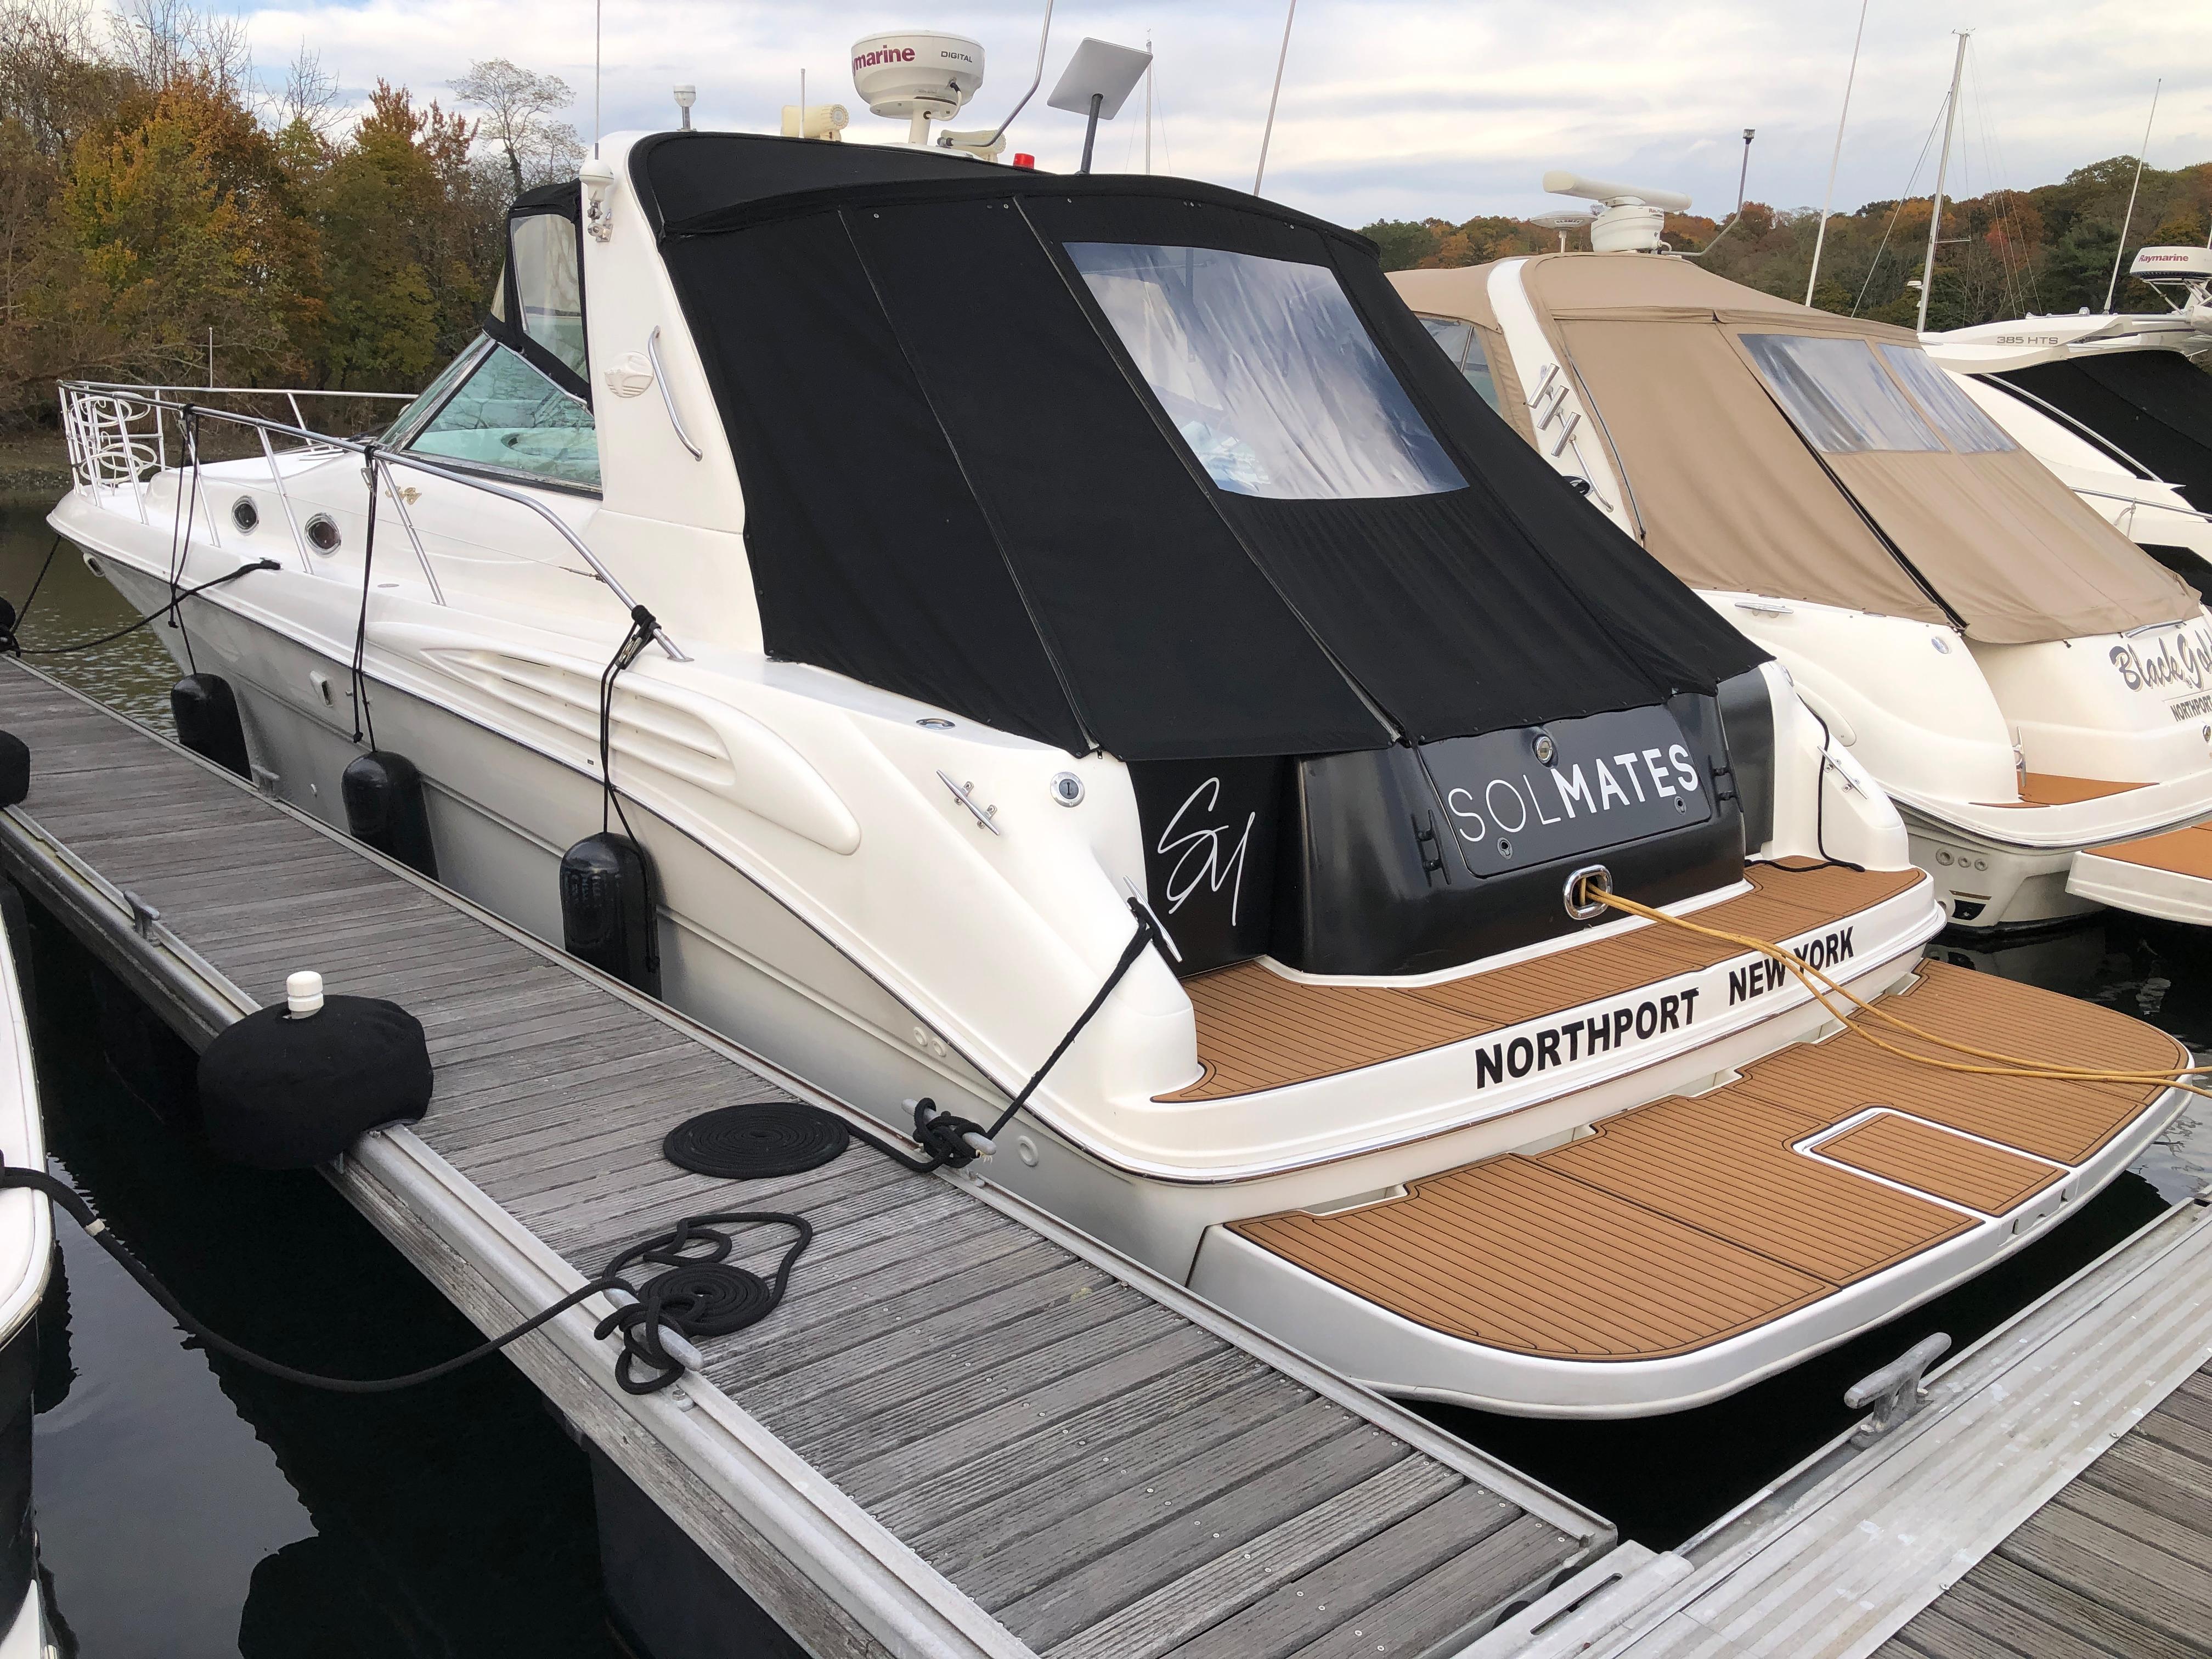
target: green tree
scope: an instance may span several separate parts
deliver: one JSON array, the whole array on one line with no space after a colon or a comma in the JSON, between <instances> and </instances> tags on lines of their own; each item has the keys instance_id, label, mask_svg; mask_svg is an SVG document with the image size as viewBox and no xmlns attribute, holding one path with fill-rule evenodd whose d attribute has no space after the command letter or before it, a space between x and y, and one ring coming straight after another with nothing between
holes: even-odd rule
<instances>
[{"instance_id":1,"label":"green tree","mask_svg":"<svg viewBox=\"0 0 2212 1659\"><path fill-rule=\"evenodd\" d=\"M312 266L311 239L289 195L273 143L230 92L188 76L157 95L145 119L112 133L91 132L78 141L69 178L54 199L51 282L40 306L46 317L73 329L107 371L195 381L205 370L210 331L231 376L259 377L297 369L292 343L307 309L300 282Z\"/></svg>"},{"instance_id":2,"label":"green tree","mask_svg":"<svg viewBox=\"0 0 2212 1659\"><path fill-rule=\"evenodd\" d=\"M421 228L441 207L442 192L435 168L421 144L428 114L414 110L408 91L380 82L352 141L331 157L317 177L316 216L325 245L346 251L325 272L325 319L321 338L323 382L330 386L368 390L409 389L420 384L439 362L440 324L438 297L421 256Z\"/></svg>"}]
</instances>

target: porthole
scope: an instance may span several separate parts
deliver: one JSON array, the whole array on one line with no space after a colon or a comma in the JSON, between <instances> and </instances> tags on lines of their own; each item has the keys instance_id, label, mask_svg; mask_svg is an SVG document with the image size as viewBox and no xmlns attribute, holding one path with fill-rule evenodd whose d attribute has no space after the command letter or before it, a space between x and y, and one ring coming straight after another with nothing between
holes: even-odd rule
<instances>
[{"instance_id":1,"label":"porthole","mask_svg":"<svg viewBox=\"0 0 2212 1659\"><path fill-rule=\"evenodd\" d=\"M341 544L341 533L335 521L328 514L318 514L308 519L304 528L307 538L318 551L326 554L335 552Z\"/></svg>"},{"instance_id":2,"label":"porthole","mask_svg":"<svg viewBox=\"0 0 2212 1659\"><path fill-rule=\"evenodd\" d=\"M231 515L237 528L242 532L251 533L258 525L259 516L257 506L250 496L241 495L234 502L231 511Z\"/></svg>"}]
</instances>

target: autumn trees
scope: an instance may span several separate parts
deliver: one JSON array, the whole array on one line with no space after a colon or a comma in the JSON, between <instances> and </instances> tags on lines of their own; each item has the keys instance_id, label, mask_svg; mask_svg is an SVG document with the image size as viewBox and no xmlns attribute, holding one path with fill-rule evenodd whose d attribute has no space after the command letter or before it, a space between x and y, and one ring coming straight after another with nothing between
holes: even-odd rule
<instances>
[{"instance_id":1,"label":"autumn trees","mask_svg":"<svg viewBox=\"0 0 2212 1659\"><path fill-rule=\"evenodd\" d=\"M295 384L368 390L414 390L472 337L498 270L501 218L519 179L533 185L574 166L574 135L554 119L567 88L501 60L475 65L454 83L459 111L380 82L357 118L335 107L333 80L304 49L276 92L258 93L236 25L175 0L126 0L124 11L103 17L84 0L0 0L0 424L42 418L52 410L54 380L68 376L203 382L212 332L217 379L229 384Z\"/></svg>"},{"instance_id":2,"label":"autumn trees","mask_svg":"<svg viewBox=\"0 0 2212 1659\"><path fill-rule=\"evenodd\" d=\"M2116 157L2077 169L2059 184L1947 202L1929 325L1942 329L2025 314L2103 309L2136 167L2133 157ZM1830 219L1814 303L1823 308L1911 325L1932 204L1922 198L1873 203ZM1704 218L1669 215L1666 237L1677 251L1698 253L1708 270L1764 291L1802 300L1819 219L1818 210L1782 211L1753 201L1734 226ZM1479 218L1457 226L1444 221L1384 222L1367 228L1390 269L1462 265L1557 247L1555 233L1508 219ZM2212 217L2212 163L2166 171L2146 167L2125 251L2154 245L2203 245ZM2123 276L2114 300L2122 308L2160 307L2148 291Z\"/></svg>"}]
</instances>

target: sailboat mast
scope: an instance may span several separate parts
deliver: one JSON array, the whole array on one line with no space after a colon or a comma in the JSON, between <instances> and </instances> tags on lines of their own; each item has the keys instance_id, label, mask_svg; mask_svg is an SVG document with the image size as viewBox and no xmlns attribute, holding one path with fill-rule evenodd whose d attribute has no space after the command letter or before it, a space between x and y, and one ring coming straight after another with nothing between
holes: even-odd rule
<instances>
[{"instance_id":1,"label":"sailboat mast","mask_svg":"<svg viewBox=\"0 0 2212 1659\"><path fill-rule=\"evenodd\" d=\"M2118 278L2125 253L2126 239L2131 228L2133 210L2135 207L2162 82L2161 76L2155 85L2142 143L2139 149L2138 159L2108 289L2105 311L2109 313L2112 311Z\"/></svg>"},{"instance_id":2,"label":"sailboat mast","mask_svg":"<svg viewBox=\"0 0 2212 1659\"><path fill-rule=\"evenodd\" d=\"M1808 283L1804 304L1812 306L1825 240L1826 228L1832 204L1834 185L1863 35L1863 27L1870 0L1863 1L1837 132Z\"/></svg>"},{"instance_id":3,"label":"sailboat mast","mask_svg":"<svg viewBox=\"0 0 2212 1659\"><path fill-rule=\"evenodd\" d=\"M1944 139L1939 162L1916 327L1917 331L1924 333L1926 330L1948 161L1955 123L1964 57L1971 31L1958 32L1958 46L1946 111Z\"/></svg>"}]
</instances>

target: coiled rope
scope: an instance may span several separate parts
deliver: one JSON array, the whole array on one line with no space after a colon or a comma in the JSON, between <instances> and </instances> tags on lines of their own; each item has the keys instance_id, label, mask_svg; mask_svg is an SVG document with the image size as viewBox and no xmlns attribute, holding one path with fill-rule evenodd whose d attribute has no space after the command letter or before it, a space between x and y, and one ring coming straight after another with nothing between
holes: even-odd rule
<instances>
[{"instance_id":1,"label":"coiled rope","mask_svg":"<svg viewBox=\"0 0 2212 1659\"><path fill-rule=\"evenodd\" d=\"M2185 1079L2212 1071L2212 1066L2185 1066L2164 1070L2136 1071L2059 1066L1972 1046L1928 1031L1882 1007L1869 1003L1795 952L1773 942L1698 923L1620 895L1586 878L1577 896L1583 902L1595 902L1613 910L1753 951L1778 962L1799 981L1832 1018L1884 1052L1914 1063L1952 1073L2067 1082L2162 1085L2212 1099L2212 1090ZM1878 1036L1851 1014L1829 1000L1830 993L1844 1000L1860 1013L1940 1048L1993 1064L1975 1065L1910 1050Z\"/></svg>"},{"instance_id":2,"label":"coiled rope","mask_svg":"<svg viewBox=\"0 0 2212 1659\"><path fill-rule=\"evenodd\" d=\"M374 1380L335 1377L301 1370L266 1358L211 1330L183 1306L162 1282L128 1249L73 1188L44 1170L0 1164L0 1189L26 1189L41 1194L82 1227L177 1324L211 1349L265 1375L321 1391L353 1395L383 1395L428 1382L495 1353L594 1295L604 1294L617 1306L594 1329L596 1338L619 1334L623 1346L615 1363L618 1384L632 1395L656 1392L705 1363L689 1338L726 1334L757 1322L780 1304L796 1261L815 1235L804 1218L780 1212L720 1212L684 1218L668 1231L634 1244L616 1256L603 1273L497 1336L443 1362L403 1375ZM797 1236L769 1281L725 1262L733 1242L713 1227L729 1223L763 1223L788 1225ZM669 1269L636 1287L624 1273L635 1263L649 1263Z\"/></svg>"}]
</instances>

